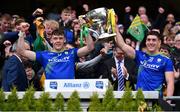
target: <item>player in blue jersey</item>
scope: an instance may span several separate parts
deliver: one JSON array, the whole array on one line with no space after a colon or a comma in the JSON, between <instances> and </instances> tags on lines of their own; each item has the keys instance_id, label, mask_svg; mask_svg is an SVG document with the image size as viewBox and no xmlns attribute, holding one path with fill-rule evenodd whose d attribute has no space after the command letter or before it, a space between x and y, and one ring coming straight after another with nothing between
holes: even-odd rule
<instances>
[{"instance_id":1,"label":"player in blue jersey","mask_svg":"<svg viewBox=\"0 0 180 112\"><path fill-rule=\"evenodd\" d=\"M52 37L50 40L51 43L53 47L51 51L47 51L35 52L28 50L23 49L22 43L24 43L24 37L25 37L24 33L21 32L20 36L19 34L18 45L18 51L24 56L30 59L31 60L35 61L35 60L41 63L45 71L46 80L47 79L74 79L75 71L75 63L78 57L79 57L83 56L87 54L92 50L94 49L94 43L90 35L89 34L86 38L87 42L87 45L79 49L75 48L69 49L65 46L66 40L65 41L64 31L62 30L56 30L54 31L53 32Z\"/></svg>"},{"instance_id":2,"label":"player in blue jersey","mask_svg":"<svg viewBox=\"0 0 180 112\"><path fill-rule=\"evenodd\" d=\"M144 91L160 91L161 94L162 92L162 85L166 80L167 84L167 96L171 96L173 95L174 87L174 78L173 65L171 60L167 57L159 53L160 43L161 45L160 35L158 32L154 31L150 31L147 36L146 41L146 52L140 51L138 51L133 48L125 43L121 35L118 31L118 28L116 28L116 34L117 34L116 38L116 42L119 47L126 53L126 55L134 59L137 64L139 68L138 72L136 89L140 88Z\"/></svg>"}]
</instances>

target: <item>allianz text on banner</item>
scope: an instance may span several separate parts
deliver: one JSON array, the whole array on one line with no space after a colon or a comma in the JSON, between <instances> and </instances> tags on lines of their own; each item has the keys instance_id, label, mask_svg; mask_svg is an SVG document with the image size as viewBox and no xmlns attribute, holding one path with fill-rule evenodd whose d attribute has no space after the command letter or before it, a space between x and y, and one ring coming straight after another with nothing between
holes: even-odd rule
<instances>
[{"instance_id":1,"label":"allianz text on banner","mask_svg":"<svg viewBox=\"0 0 180 112\"><path fill-rule=\"evenodd\" d=\"M80 91L100 91L102 92L107 90L109 86L108 79L60 79L58 80L45 80L45 92L53 92L70 91L75 91L73 90Z\"/></svg>"}]
</instances>

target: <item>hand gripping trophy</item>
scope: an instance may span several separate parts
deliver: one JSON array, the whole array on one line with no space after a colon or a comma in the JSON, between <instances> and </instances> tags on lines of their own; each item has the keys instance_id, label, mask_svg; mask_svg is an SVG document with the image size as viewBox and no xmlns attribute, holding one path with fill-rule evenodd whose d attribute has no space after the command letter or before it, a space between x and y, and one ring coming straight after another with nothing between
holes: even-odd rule
<instances>
[{"instance_id":1,"label":"hand gripping trophy","mask_svg":"<svg viewBox=\"0 0 180 112\"><path fill-rule=\"evenodd\" d=\"M85 24L81 25L84 27L85 26L89 28L89 31L95 39L96 41L105 42L103 41L108 41L112 40L115 35L116 37L115 28L115 13L113 9L109 9L102 7L103 8L99 8L89 11L87 14L79 16L79 19L83 19L85 20ZM84 30L84 28L81 29Z\"/></svg>"}]
</instances>

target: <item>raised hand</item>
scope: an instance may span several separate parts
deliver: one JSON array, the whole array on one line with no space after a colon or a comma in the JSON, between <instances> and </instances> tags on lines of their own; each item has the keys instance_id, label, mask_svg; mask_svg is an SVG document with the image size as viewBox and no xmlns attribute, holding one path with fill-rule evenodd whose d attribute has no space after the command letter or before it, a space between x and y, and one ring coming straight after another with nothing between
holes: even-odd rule
<instances>
[{"instance_id":1,"label":"raised hand","mask_svg":"<svg viewBox=\"0 0 180 112\"><path fill-rule=\"evenodd\" d=\"M39 8L38 8L31 14L34 16L42 15L43 14L43 10Z\"/></svg>"},{"instance_id":2,"label":"raised hand","mask_svg":"<svg viewBox=\"0 0 180 112\"><path fill-rule=\"evenodd\" d=\"M123 64L122 69L123 67L123 73L125 79L128 75L128 72L125 66Z\"/></svg>"},{"instance_id":3,"label":"raised hand","mask_svg":"<svg viewBox=\"0 0 180 112\"><path fill-rule=\"evenodd\" d=\"M117 78L118 76L117 77L117 72L116 68L112 67L111 70L111 74L112 72L113 76Z\"/></svg>"},{"instance_id":4,"label":"raised hand","mask_svg":"<svg viewBox=\"0 0 180 112\"><path fill-rule=\"evenodd\" d=\"M161 15L162 14L165 12L164 8L160 7L159 7L158 11Z\"/></svg>"},{"instance_id":5,"label":"raised hand","mask_svg":"<svg viewBox=\"0 0 180 112\"><path fill-rule=\"evenodd\" d=\"M20 23L20 31L18 35L20 37L26 37L26 33L28 32L30 26L29 23L25 22L21 22L23 23Z\"/></svg>"}]
</instances>

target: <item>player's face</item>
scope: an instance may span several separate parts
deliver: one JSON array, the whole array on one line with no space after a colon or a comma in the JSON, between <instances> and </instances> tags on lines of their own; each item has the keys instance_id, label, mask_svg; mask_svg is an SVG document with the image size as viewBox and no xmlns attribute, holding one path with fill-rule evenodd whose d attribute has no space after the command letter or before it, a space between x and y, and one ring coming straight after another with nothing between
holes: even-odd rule
<instances>
[{"instance_id":1,"label":"player's face","mask_svg":"<svg viewBox=\"0 0 180 112\"><path fill-rule=\"evenodd\" d=\"M153 53L151 54L156 53L157 53L160 47L161 42L160 41L157 36L153 35L148 35L146 41L146 45L148 52Z\"/></svg>"},{"instance_id":2,"label":"player's face","mask_svg":"<svg viewBox=\"0 0 180 112\"><path fill-rule=\"evenodd\" d=\"M51 42L53 46L53 49L57 51L61 51L64 46L65 41L65 37L62 35L53 35L51 39Z\"/></svg>"}]
</instances>

